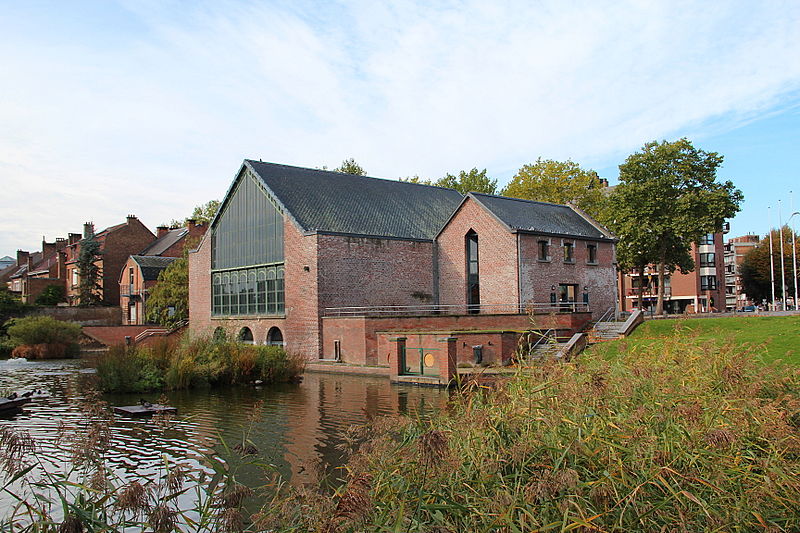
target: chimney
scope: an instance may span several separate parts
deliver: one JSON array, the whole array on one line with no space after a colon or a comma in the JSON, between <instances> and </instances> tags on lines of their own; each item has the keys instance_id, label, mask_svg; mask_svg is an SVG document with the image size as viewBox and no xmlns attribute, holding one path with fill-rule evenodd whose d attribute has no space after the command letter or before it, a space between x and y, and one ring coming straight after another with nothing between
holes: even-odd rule
<instances>
[{"instance_id":1,"label":"chimney","mask_svg":"<svg viewBox=\"0 0 800 533\"><path fill-rule=\"evenodd\" d=\"M160 238L167 234L170 230L167 226L162 225L157 227L157 238Z\"/></svg>"},{"instance_id":2,"label":"chimney","mask_svg":"<svg viewBox=\"0 0 800 533\"><path fill-rule=\"evenodd\" d=\"M83 239L87 239L93 236L94 234L94 226L92 222L86 222L85 224L84 222Z\"/></svg>"},{"instance_id":3,"label":"chimney","mask_svg":"<svg viewBox=\"0 0 800 533\"><path fill-rule=\"evenodd\" d=\"M601 187L605 188L609 187L609 183L608 179L604 178L600 178Z\"/></svg>"},{"instance_id":4,"label":"chimney","mask_svg":"<svg viewBox=\"0 0 800 533\"><path fill-rule=\"evenodd\" d=\"M190 234L192 234L192 232L196 226L196 219L190 218L191 219L187 219L186 224Z\"/></svg>"},{"instance_id":5,"label":"chimney","mask_svg":"<svg viewBox=\"0 0 800 533\"><path fill-rule=\"evenodd\" d=\"M71 245L76 243L80 241L81 239L81 234L75 233L69 233L68 236L68 244Z\"/></svg>"},{"instance_id":6,"label":"chimney","mask_svg":"<svg viewBox=\"0 0 800 533\"><path fill-rule=\"evenodd\" d=\"M137 218L136 216L132 214L128 214L126 218L127 218L127 224L130 225L132 221L137 220Z\"/></svg>"},{"instance_id":7,"label":"chimney","mask_svg":"<svg viewBox=\"0 0 800 533\"><path fill-rule=\"evenodd\" d=\"M42 258L45 259L50 257L55 254L56 250L56 242L51 243L47 243L43 236L42 245Z\"/></svg>"},{"instance_id":8,"label":"chimney","mask_svg":"<svg viewBox=\"0 0 800 533\"><path fill-rule=\"evenodd\" d=\"M21 267L26 264L27 264L29 259L30 253L26 251L21 250L17 250L17 267Z\"/></svg>"},{"instance_id":9,"label":"chimney","mask_svg":"<svg viewBox=\"0 0 800 533\"><path fill-rule=\"evenodd\" d=\"M58 251L57 254L58 258L57 275L56 277L61 280L66 280L66 269L65 265L66 261L66 252L62 251Z\"/></svg>"}]
</instances>

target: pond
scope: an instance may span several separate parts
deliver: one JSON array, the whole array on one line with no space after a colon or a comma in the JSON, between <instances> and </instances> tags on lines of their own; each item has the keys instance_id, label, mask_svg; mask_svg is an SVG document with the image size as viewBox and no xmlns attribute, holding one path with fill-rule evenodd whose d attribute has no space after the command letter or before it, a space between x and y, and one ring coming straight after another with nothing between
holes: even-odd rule
<instances>
[{"instance_id":1,"label":"pond","mask_svg":"<svg viewBox=\"0 0 800 533\"><path fill-rule=\"evenodd\" d=\"M124 480L139 476L151 478L161 475L165 460L195 469L207 468L207 456L225 456L225 448L241 442L245 434L257 450L256 459L294 483L315 483L326 477L334 483L340 472L348 429L384 415L405 414L424 417L445 405L449 394L439 389L392 385L387 378L308 373L300 384L283 384L259 387L244 386L169 392L165 394L168 403L178 408L178 414L168 427L149 419L133 419L116 415L111 424L111 440L106 465ZM72 451L58 437L61 429L78 427L84 419L86 398L90 397L91 369L85 369L80 360L32 361L0 361L0 390L19 393L39 389L43 391L17 415L0 418L0 424L28 431L37 443L37 456L47 470L65 469ZM155 403L159 394L102 396L109 405L133 405L144 399ZM263 468L240 471L239 480L251 487L264 484ZM8 497L0 496L0 517L5 516L13 503Z\"/></svg>"}]
</instances>

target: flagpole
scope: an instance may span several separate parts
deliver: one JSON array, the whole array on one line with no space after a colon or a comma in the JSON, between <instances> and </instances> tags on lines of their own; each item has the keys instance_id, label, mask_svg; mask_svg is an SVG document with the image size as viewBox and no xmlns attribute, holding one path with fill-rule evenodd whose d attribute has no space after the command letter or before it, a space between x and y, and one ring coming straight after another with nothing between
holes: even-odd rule
<instances>
[{"instance_id":1,"label":"flagpole","mask_svg":"<svg viewBox=\"0 0 800 533\"><path fill-rule=\"evenodd\" d=\"M798 286L797 263L797 249L796 245L797 237L793 222L791 226L792 232L793 260L793 271L794 301L794 310L798 310ZM789 218L790 222L795 215L800 215L800 213L794 211L793 191L790 191L791 207L792 213Z\"/></svg>"},{"instance_id":2,"label":"flagpole","mask_svg":"<svg viewBox=\"0 0 800 533\"><path fill-rule=\"evenodd\" d=\"M784 246L781 216L781 201L779 198L778 203L778 215L780 247L781 279L781 285L782 301L781 310L786 310L786 283L785 272L784 249L783 251Z\"/></svg>"},{"instance_id":3,"label":"flagpole","mask_svg":"<svg viewBox=\"0 0 800 533\"><path fill-rule=\"evenodd\" d=\"M769 229L770 260L770 269L771 291L771 301L770 310L775 311L775 292L774 269L773 244L772 231L771 222L772 224L771 213L771 205L768 208L770 228Z\"/></svg>"}]
</instances>

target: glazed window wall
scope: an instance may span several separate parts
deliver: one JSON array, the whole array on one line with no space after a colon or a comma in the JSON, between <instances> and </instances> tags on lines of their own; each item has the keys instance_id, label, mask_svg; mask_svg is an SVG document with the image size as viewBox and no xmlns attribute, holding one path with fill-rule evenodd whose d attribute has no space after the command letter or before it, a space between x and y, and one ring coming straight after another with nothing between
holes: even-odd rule
<instances>
[{"instance_id":1,"label":"glazed window wall","mask_svg":"<svg viewBox=\"0 0 800 533\"><path fill-rule=\"evenodd\" d=\"M283 217L253 176L246 172L239 182L212 230L212 295L211 304L213 316L259 315L283 315L285 311L283 232Z\"/></svg>"},{"instance_id":2,"label":"glazed window wall","mask_svg":"<svg viewBox=\"0 0 800 533\"><path fill-rule=\"evenodd\" d=\"M212 277L212 314L216 316L249 315L283 315L285 308L284 267L280 266L272 266L219 272L215 272Z\"/></svg>"}]
</instances>

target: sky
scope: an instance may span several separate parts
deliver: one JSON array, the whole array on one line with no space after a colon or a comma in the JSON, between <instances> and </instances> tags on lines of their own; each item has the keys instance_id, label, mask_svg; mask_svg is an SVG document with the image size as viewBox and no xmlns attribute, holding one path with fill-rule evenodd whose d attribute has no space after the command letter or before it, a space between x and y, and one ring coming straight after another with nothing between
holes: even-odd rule
<instances>
[{"instance_id":1,"label":"sky","mask_svg":"<svg viewBox=\"0 0 800 533\"><path fill-rule=\"evenodd\" d=\"M311 167L334 167L352 156L371 176L395 178L417 175L434 179L477 166L504 185L522 165L544 158L573 161L615 182L619 164L648 141L688 137L695 146L726 157L718 178L731 181L745 193L741 212L733 220L730 236L765 232L776 223L779 198L784 220L790 212L790 191L795 191L795 211L800 204L800 2L536 0L520 2L453 1L341 2L273 1L64 1L6 0L0 8L0 256L40 249L42 236L50 242L93 221L98 229L122 222L133 213L149 227L188 216L195 205L222 198L244 158Z\"/></svg>"}]
</instances>

